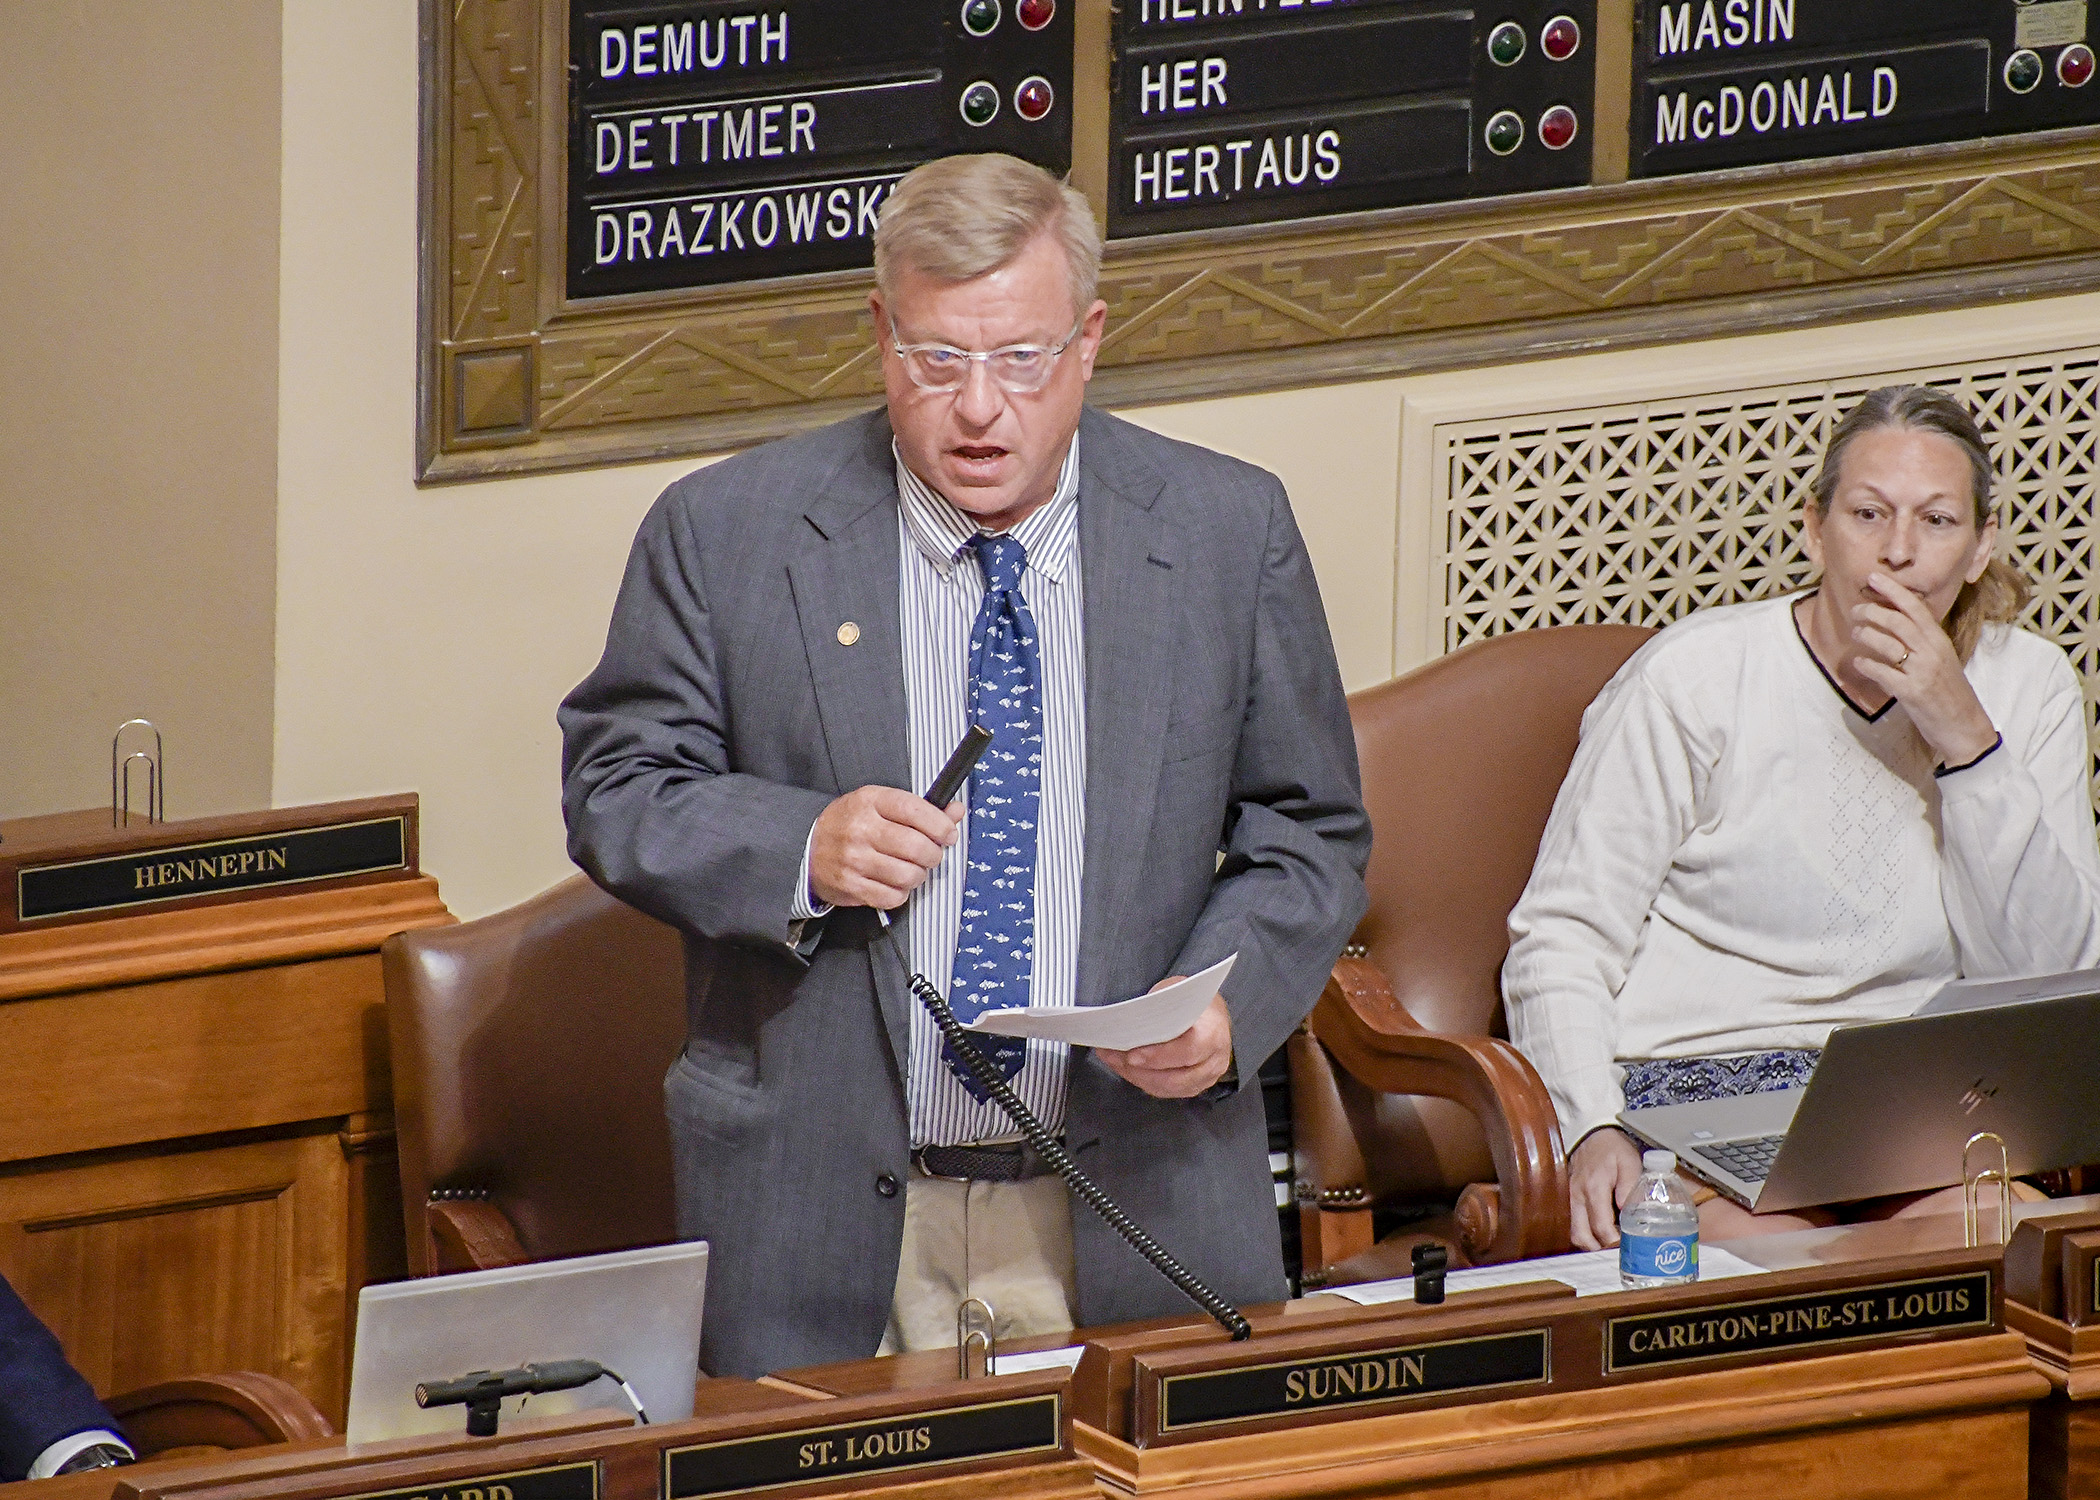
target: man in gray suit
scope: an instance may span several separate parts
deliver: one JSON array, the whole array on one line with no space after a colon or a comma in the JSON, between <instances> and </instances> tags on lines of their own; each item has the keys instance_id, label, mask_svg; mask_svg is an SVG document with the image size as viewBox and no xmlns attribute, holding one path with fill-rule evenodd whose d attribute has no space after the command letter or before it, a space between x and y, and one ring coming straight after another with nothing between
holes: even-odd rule
<instances>
[{"instance_id":1,"label":"man in gray suit","mask_svg":"<svg viewBox=\"0 0 2100 1500\"><path fill-rule=\"evenodd\" d=\"M1342 690L1313 573L1281 485L1269 474L1083 407L1107 312L1095 295L1100 240L1083 197L1007 156L930 163L898 185L881 215L874 310L888 409L738 455L670 485L639 530L600 664L561 706L570 852L605 888L686 934L689 1041L666 1079L681 1232L713 1243L703 1364L724 1375L952 1343L961 1298L990 1301L1005 1336L1187 1311L1179 1293L1062 1188L953 1058L906 986L921 971L969 1018L994 1007L1109 1003L1239 955L1221 995L1183 1036L1126 1053L984 1039L995 1064L1098 1182L1194 1272L1235 1302L1285 1295L1257 1069L1305 1015L1361 912L1369 837ZM939 810L919 796L970 723L994 736L966 796Z\"/></svg>"}]
</instances>

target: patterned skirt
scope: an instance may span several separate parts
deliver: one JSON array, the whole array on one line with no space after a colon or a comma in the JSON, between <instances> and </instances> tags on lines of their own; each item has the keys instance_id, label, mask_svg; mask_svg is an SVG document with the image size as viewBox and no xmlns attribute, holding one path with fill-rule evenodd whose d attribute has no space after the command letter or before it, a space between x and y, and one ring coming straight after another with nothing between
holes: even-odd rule
<instances>
[{"instance_id":1,"label":"patterned skirt","mask_svg":"<svg viewBox=\"0 0 2100 1500\"><path fill-rule=\"evenodd\" d=\"M1718 1057L1646 1060L1627 1063L1624 1085L1625 1103L1627 1110L1688 1103L1804 1087L1821 1054L1819 1049L1789 1049Z\"/></svg>"}]
</instances>

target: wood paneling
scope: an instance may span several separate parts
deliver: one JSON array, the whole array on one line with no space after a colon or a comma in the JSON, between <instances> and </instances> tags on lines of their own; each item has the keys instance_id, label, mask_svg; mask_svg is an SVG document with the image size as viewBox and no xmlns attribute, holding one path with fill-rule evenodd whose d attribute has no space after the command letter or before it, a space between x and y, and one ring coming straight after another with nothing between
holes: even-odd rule
<instances>
[{"instance_id":1,"label":"wood paneling","mask_svg":"<svg viewBox=\"0 0 2100 1500\"><path fill-rule=\"evenodd\" d=\"M384 1042L371 1048L366 1013L380 1007L379 957L365 954L21 1001L0 1007L0 1075L11 1108L0 1114L0 1162L349 1115L389 1100Z\"/></svg>"},{"instance_id":2,"label":"wood paneling","mask_svg":"<svg viewBox=\"0 0 2100 1500\"><path fill-rule=\"evenodd\" d=\"M0 1270L57 1333L76 1365L105 1395L200 1371L250 1369L279 1374L304 1390L325 1411L341 1407L345 1325L339 1293L349 1274L350 1249L339 1211L348 1196L349 1170L337 1136L332 1132L16 1172L0 1178Z\"/></svg>"},{"instance_id":3,"label":"wood paneling","mask_svg":"<svg viewBox=\"0 0 2100 1500\"><path fill-rule=\"evenodd\" d=\"M356 1293L367 1281L402 1274L402 1241L378 945L391 932L449 921L432 881L421 879L0 936L0 1069L0 1269L59 1336L77 1365L105 1395L191 1374L249 1368L290 1380L335 1421L342 1420Z\"/></svg>"}]
</instances>

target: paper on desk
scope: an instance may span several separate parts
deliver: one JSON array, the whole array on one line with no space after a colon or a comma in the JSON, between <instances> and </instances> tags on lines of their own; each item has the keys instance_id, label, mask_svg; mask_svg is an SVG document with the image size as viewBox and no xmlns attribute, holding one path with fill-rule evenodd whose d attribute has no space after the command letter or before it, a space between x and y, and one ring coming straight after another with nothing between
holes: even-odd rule
<instances>
[{"instance_id":1,"label":"paper on desk","mask_svg":"<svg viewBox=\"0 0 2100 1500\"><path fill-rule=\"evenodd\" d=\"M1537 1281L1556 1281L1573 1287L1579 1297L1624 1290L1619 1271L1619 1251L1614 1248L1451 1271L1445 1279L1448 1293ZM1413 1278L1397 1279L1324 1289L1328 1293L1365 1306L1413 1300ZM1710 1281L1767 1272L1715 1244L1700 1247L1700 1281Z\"/></svg>"},{"instance_id":2,"label":"paper on desk","mask_svg":"<svg viewBox=\"0 0 2100 1500\"><path fill-rule=\"evenodd\" d=\"M1073 1345L1040 1352L1009 1355L1001 1352L995 1355L995 1373L1002 1375L1056 1369L1069 1371L1076 1369L1083 1352L1083 1346Z\"/></svg>"},{"instance_id":3,"label":"paper on desk","mask_svg":"<svg viewBox=\"0 0 2100 1500\"><path fill-rule=\"evenodd\" d=\"M1079 1046L1126 1050L1169 1040L1187 1031L1210 1005L1236 960L1236 953L1212 967L1152 993L1121 1002L1094 1007L1044 1007L988 1011L969 1025L968 1030L1009 1036L1041 1038Z\"/></svg>"}]
</instances>

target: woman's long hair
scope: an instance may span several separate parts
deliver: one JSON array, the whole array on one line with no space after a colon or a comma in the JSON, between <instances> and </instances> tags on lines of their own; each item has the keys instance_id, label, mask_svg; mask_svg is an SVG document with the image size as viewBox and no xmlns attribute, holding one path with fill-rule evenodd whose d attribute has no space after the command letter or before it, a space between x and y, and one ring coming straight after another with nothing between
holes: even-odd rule
<instances>
[{"instance_id":1,"label":"woman's long hair","mask_svg":"<svg viewBox=\"0 0 2100 1500\"><path fill-rule=\"evenodd\" d=\"M1835 427L1827 445L1822 467L1813 482L1811 501L1819 518L1826 518L1840 480L1844 454L1854 440L1866 433L1888 427L1937 433L1958 444L1970 462L1973 485L1973 522L1979 533L1991 518L1994 470L1988 451L1971 413L1947 393L1931 387L1894 385L1871 390ZM1962 662L1970 661L1986 622L2014 622L2032 598L2033 583L2013 562L1994 554L1981 578L1963 586L1944 624Z\"/></svg>"}]
</instances>

